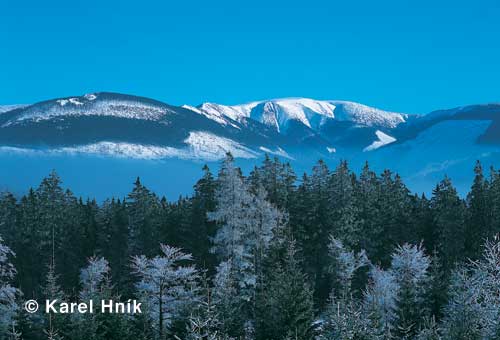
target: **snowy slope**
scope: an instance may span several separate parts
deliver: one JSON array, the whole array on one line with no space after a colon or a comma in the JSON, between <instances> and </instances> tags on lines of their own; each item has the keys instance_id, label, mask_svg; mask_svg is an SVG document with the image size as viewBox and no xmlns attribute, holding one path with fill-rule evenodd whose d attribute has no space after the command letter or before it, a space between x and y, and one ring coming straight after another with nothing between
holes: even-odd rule
<instances>
[{"instance_id":1,"label":"snowy slope","mask_svg":"<svg viewBox=\"0 0 500 340\"><path fill-rule=\"evenodd\" d=\"M87 94L77 97L71 97L48 101L25 107L22 112L3 124L3 126L8 126L12 124L18 124L27 121L31 121L35 122L53 119L58 117L77 116L110 116L130 119L159 120L164 116L172 112L167 105L151 100L144 101L130 96L105 93L99 93L95 94Z\"/></svg>"},{"instance_id":2,"label":"snowy slope","mask_svg":"<svg viewBox=\"0 0 500 340\"><path fill-rule=\"evenodd\" d=\"M0 114L3 113L28 106L29 105L0 105Z\"/></svg>"},{"instance_id":3,"label":"snowy slope","mask_svg":"<svg viewBox=\"0 0 500 340\"><path fill-rule=\"evenodd\" d=\"M384 111L354 102L329 100L329 101L316 100L305 98L286 98L266 101L260 101L239 105L229 106L212 103L205 103L197 107L199 112L218 122L224 121L225 117L229 118L236 121L241 121L245 118L249 118L260 122L275 129L280 132L286 132L290 121L296 121L316 131L328 120L348 121L365 126L376 127L393 128L406 121L408 115L404 114Z\"/></svg>"}]
</instances>

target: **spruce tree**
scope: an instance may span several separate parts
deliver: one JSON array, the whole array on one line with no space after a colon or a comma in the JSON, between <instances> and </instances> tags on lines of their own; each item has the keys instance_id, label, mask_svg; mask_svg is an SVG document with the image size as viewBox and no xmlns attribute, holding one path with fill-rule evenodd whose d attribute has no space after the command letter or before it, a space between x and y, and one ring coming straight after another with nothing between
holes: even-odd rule
<instances>
[{"instance_id":1,"label":"spruce tree","mask_svg":"<svg viewBox=\"0 0 500 340\"><path fill-rule=\"evenodd\" d=\"M210 241L215 236L216 230L216 223L208 220L207 213L215 210L216 203L215 198L216 182L209 168L206 164L203 168L203 175L201 179L197 181L194 187L194 194L192 200L192 208L190 228L190 233L191 239L189 248L192 252L195 259L199 267L207 270L210 275L214 275L216 261L213 255L210 251L211 245Z\"/></svg>"},{"instance_id":2,"label":"spruce tree","mask_svg":"<svg viewBox=\"0 0 500 340\"><path fill-rule=\"evenodd\" d=\"M474 259L479 258L481 251L481 247L484 243L486 239L494 235L491 225L491 205L489 202L489 183L485 178L481 164L478 160L474 169L475 177L470 191L467 197L468 212L467 217L466 241L465 250L468 258Z\"/></svg>"},{"instance_id":3,"label":"spruce tree","mask_svg":"<svg viewBox=\"0 0 500 340\"><path fill-rule=\"evenodd\" d=\"M127 196L126 204L128 215L128 224L130 240L129 245L129 252L131 255L144 254L149 256L154 254L159 239L158 234L160 222L159 218L160 205L157 196L144 186L137 177L132 192Z\"/></svg>"},{"instance_id":4,"label":"spruce tree","mask_svg":"<svg viewBox=\"0 0 500 340\"><path fill-rule=\"evenodd\" d=\"M79 294L79 300L87 303L92 300L94 305L93 313L79 314L74 315L76 326L73 332L73 338L84 340L88 339L99 340L123 339L130 336L129 321L127 315L118 313L101 313L101 301L108 301L119 302L120 296L113 294L110 276L110 269L108 261L103 258L95 257L88 258L88 265L80 271L80 280L82 289Z\"/></svg>"},{"instance_id":5,"label":"spruce tree","mask_svg":"<svg viewBox=\"0 0 500 340\"><path fill-rule=\"evenodd\" d=\"M436 187L433 192L433 196L431 200L431 207L433 215L434 226L437 233L436 237L437 249L443 264L443 270L448 273L452 270L456 263L464 259L465 243L466 234L465 233L465 205L458 195L449 178L445 177Z\"/></svg>"},{"instance_id":6,"label":"spruce tree","mask_svg":"<svg viewBox=\"0 0 500 340\"><path fill-rule=\"evenodd\" d=\"M372 331L372 335L377 339L391 339L397 318L397 296L399 287L394 276L394 272L389 270L384 270L374 265L370 271L370 280L364 296L363 308L368 318L370 327Z\"/></svg>"},{"instance_id":7,"label":"spruce tree","mask_svg":"<svg viewBox=\"0 0 500 340\"><path fill-rule=\"evenodd\" d=\"M360 229L360 234L365 236L360 238L360 248L366 250L368 257L376 262L379 262L380 255L378 255L381 248L384 237L384 226L379 223L379 218L380 204L379 199L381 190L379 180L376 174L369 167L368 162L366 162L360 175L358 184L356 187L356 204L359 208L359 219L362 223Z\"/></svg>"},{"instance_id":8,"label":"spruce tree","mask_svg":"<svg viewBox=\"0 0 500 340\"><path fill-rule=\"evenodd\" d=\"M237 278L236 272L231 260L221 262L217 267L213 282L212 298L220 324L220 329L221 333L236 338L240 338L244 336L244 325L248 314L245 308L246 305L239 294L240 288Z\"/></svg>"},{"instance_id":9,"label":"spruce tree","mask_svg":"<svg viewBox=\"0 0 500 340\"><path fill-rule=\"evenodd\" d=\"M398 286L396 301L396 310L395 333L401 337L407 339L413 338L423 323L425 317L429 317L429 310L426 301L426 291L429 281L429 272L430 260L421 247L408 244L398 247L392 257L391 266L391 270Z\"/></svg>"},{"instance_id":10,"label":"spruce tree","mask_svg":"<svg viewBox=\"0 0 500 340\"><path fill-rule=\"evenodd\" d=\"M232 156L228 155L222 165L218 179L218 184L215 195L217 207L214 212L209 213L208 217L219 224L219 228L214 239L214 251L222 262L230 260L238 276L238 282L242 299L249 302L254 299L256 287L261 276L263 259L268 248L274 232L284 224L286 216L266 200L267 192L261 187L257 188L256 194L251 193L239 170L234 166Z\"/></svg>"},{"instance_id":11,"label":"spruce tree","mask_svg":"<svg viewBox=\"0 0 500 340\"><path fill-rule=\"evenodd\" d=\"M271 260L267 268L263 286L259 290L257 298L256 339L268 340L289 339L313 339L312 328L314 315L313 310L313 295L306 278L301 270L300 261L294 241L289 240L284 244L276 246L285 248L284 258Z\"/></svg>"},{"instance_id":12,"label":"spruce tree","mask_svg":"<svg viewBox=\"0 0 500 340\"><path fill-rule=\"evenodd\" d=\"M362 223L360 215L360 210L355 201L355 192L356 180L354 175L350 172L346 161L342 161L331 175L329 183L329 196L328 194L330 218L332 225L332 233L339 238L349 247L353 249L360 249L360 234Z\"/></svg>"}]
</instances>

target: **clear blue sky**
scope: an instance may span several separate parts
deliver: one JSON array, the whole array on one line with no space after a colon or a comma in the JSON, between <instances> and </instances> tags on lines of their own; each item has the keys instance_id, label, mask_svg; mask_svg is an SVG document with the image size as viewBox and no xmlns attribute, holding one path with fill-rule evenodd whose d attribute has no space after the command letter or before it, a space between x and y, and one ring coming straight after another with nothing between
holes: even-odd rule
<instances>
[{"instance_id":1,"label":"clear blue sky","mask_svg":"<svg viewBox=\"0 0 500 340\"><path fill-rule=\"evenodd\" d=\"M253 1L85 0L3 0L0 4L0 104L29 103L57 97L76 95L97 91L112 91L147 96L173 104L197 104L208 101L232 104L259 99L295 96L329 99L353 100L391 110L415 113L467 104L500 101L500 5L498 0L482 1L445 0L345 1Z\"/></svg>"}]
</instances>

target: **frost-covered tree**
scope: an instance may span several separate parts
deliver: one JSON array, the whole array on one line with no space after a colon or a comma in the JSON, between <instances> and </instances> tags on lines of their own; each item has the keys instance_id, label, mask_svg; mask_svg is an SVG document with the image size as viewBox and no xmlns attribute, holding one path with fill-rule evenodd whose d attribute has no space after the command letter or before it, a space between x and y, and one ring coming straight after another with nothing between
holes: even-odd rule
<instances>
[{"instance_id":1,"label":"frost-covered tree","mask_svg":"<svg viewBox=\"0 0 500 340\"><path fill-rule=\"evenodd\" d=\"M117 313L100 313L101 305L101 300L119 302L119 296L113 295L110 277L110 269L108 261L101 257L92 257L88 259L88 265L80 271L80 276L81 290L79 294L80 301L87 302L92 300L94 304L94 309L93 313L79 314L74 315L76 323L74 339L83 339L104 340L117 338L126 338L129 334L129 321L126 315Z\"/></svg>"},{"instance_id":2,"label":"frost-covered tree","mask_svg":"<svg viewBox=\"0 0 500 340\"><path fill-rule=\"evenodd\" d=\"M91 299L94 303L94 313L80 314L75 315L78 331L77 336L82 339L88 338L97 339L102 339L104 331L102 324L102 318L99 317L100 303L101 299L110 298L110 291L111 289L108 276L110 270L108 261L103 258L92 257L88 261L87 267L83 268L80 273L80 281L82 288L79 294L80 301L88 303Z\"/></svg>"},{"instance_id":3,"label":"frost-covered tree","mask_svg":"<svg viewBox=\"0 0 500 340\"><path fill-rule=\"evenodd\" d=\"M476 340L483 339L482 334L482 308L478 299L478 293L475 281L467 271L462 269L454 272L452 276L448 303L445 309L443 325L444 338L448 340Z\"/></svg>"},{"instance_id":4,"label":"frost-covered tree","mask_svg":"<svg viewBox=\"0 0 500 340\"><path fill-rule=\"evenodd\" d=\"M239 169L235 167L233 157L229 153L222 164L218 179L218 184L215 194L217 209L208 214L209 219L217 222L220 226L214 239L214 250L221 261L230 261L236 277L242 299L250 301L254 296L258 278L261 274L263 258L273 236L273 232L282 225L285 217L282 213L266 200L267 193L262 187L258 187L255 195L250 192L247 184L242 177Z\"/></svg>"},{"instance_id":5,"label":"frost-covered tree","mask_svg":"<svg viewBox=\"0 0 500 340\"><path fill-rule=\"evenodd\" d=\"M57 314L50 312L45 315L45 323L44 332L53 339L61 339L65 336L68 329L68 325L70 322L68 315L62 314ZM59 278L55 271L55 265L53 258L49 265L43 290L44 296L48 300L66 301L66 296L62 290L58 282Z\"/></svg>"},{"instance_id":6,"label":"frost-covered tree","mask_svg":"<svg viewBox=\"0 0 500 340\"><path fill-rule=\"evenodd\" d=\"M238 283L241 289L247 293L242 293L247 300L251 298L256 282L254 262L252 256L252 249L249 243L249 236L254 227L253 223L252 208L253 198L249 191L245 182L240 173L239 169L235 167L232 156L229 154L223 162L219 173L215 195L216 203L216 211L208 213L209 219L218 223L220 227L214 239L214 245L213 250L222 261L231 261L231 266L236 274Z\"/></svg>"},{"instance_id":7,"label":"frost-covered tree","mask_svg":"<svg viewBox=\"0 0 500 340\"><path fill-rule=\"evenodd\" d=\"M197 300L198 289L197 285L198 273L194 266L186 265L182 265L184 262L192 260L192 255L184 253L178 248L160 244L162 254L153 258L148 258L143 255L133 257L132 267L139 280L136 285L137 292L143 304L143 311L146 311L155 331L155 336L159 339L163 339L173 320L181 315Z\"/></svg>"},{"instance_id":8,"label":"frost-covered tree","mask_svg":"<svg viewBox=\"0 0 500 340\"><path fill-rule=\"evenodd\" d=\"M500 238L496 237L494 241L487 242L481 261L473 262L465 269L457 270L452 277L452 284L450 288L450 296L448 304L445 309L445 317L443 321L444 337L450 340L466 340L485 339L489 340L498 339L500 335Z\"/></svg>"},{"instance_id":9,"label":"frost-covered tree","mask_svg":"<svg viewBox=\"0 0 500 340\"><path fill-rule=\"evenodd\" d=\"M269 202L266 200L267 193L263 187L259 186L253 196L253 203L251 206L251 215L253 222L253 228L251 228L248 241L250 241L248 245L251 249L255 271L255 275L257 279L261 279L263 274L263 262L268 249L274 236L281 234L281 229L286 224L287 218L286 214L284 214Z\"/></svg>"},{"instance_id":10,"label":"frost-covered tree","mask_svg":"<svg viewBox=\"0 0 500 340\"><path fill-rule=\"evenodd\" d=\"M355 297L352 290L352 281L357 270L368 265L369 261L363 250L357 253L349 249L339 240L330 236L329 254L332 259L332 266L331 270L335 281L334 288L331 294L329 304L325 314L322 318L324 331L322 335L324 339L366 339L369 333L368 331L369 323L360 299Z\"/></svg>"},{"instance_id":11,"label":"frost-covered tree","mask_svg":"<svg viewBox=\"0 0 500 340\"><path fill-rule=\"evenodd\" d=\"M391 335L397 315L396 316L397 296L399 287L392 271L384 270L374 265L370 271L370 281L364 297L364 309L367 314L370 321L370 327L374 335L382 339Z\"/></svg>"},{"instance_id":12,"label":"frost-covered tree","mask_svg":"<svg viewBox=\"0 0 500 340\"><path fill-rule=\"evenodd\" d=\"M187 339L190 340L225 340L230 338L227 335L223 333L223 328L222 323L219 318L220 309L219 309L217 304L218 300L213 298L213 289L209 286L207 281L205 279L205 286L203 289L203 296L195 309L191 313L189 319Z\"/></svg>"},{"instance_id":13,"label":"frost-covered tree","mask_svg":"<svg viewBox=\"0 0 500 340\"><path fill-rule=\"evenodd\" d=\"M16 274L16 270L10 261L15 255L11 249L3 243L3 240L0 236L0 338L8 339L16 334L15 327L15 319L19 309L17 299L20 295L20 291L13 286L13 281Z\"/></svg>"},{"instance_id":14,"label":"frost-covered tree","mask_svg":"<svg viewBox=\"0 0 500 340\"><path fill-rule=\"evenodd\" d=\"M440 332L439 326L436 322L435 317L430 317L432 318L426 318L419 331L416 337L416 340L441 340L442 338Z\"/></svg>"},{"instance_id":15,"label":"frost-covered tree","mask_svg":"<svg viewBox=\"0 0 500 340\"><path fill-rule=\"evenodd\" d=\"M330 237L330 243L328 247L330 255L332 259L332 269L335 279L338 283L338 292L335 292L338 298L342 299L347 298L351 295L352 281L356 271L365 266L369 265L369 261L364 250L362 250L358 253L348 249L344 245L341 241L333 237Z\"/></svg>"},{"instance_id":16,"label":"frost-covered tree","mask_svg":"<svg viewBox=\"0 0 500 340\"><path fill-rule=\"evenodd\" d=\"M345 340L367 340L376 339L375 337L371 337L374 331L371 327L369 320L359 302L352 299L336 300L333 297L326 314L327 319L322 322L322 332L319 339L332 340L340 339Z\"/></svg>"},{"instance_id":17,"label":"frost-covered tree","mask_svg":"<svg viewBox=\"0 0 500 340\"><path fill-rule=\"evenodd\" d=\"M429 282L429 276L428 271L430 264L430 258L424 252L421 246L405 244L402 246L398 247L392 257L391 266L391 270L398 286L396 302L396 327L395 332L403 337L410 338L414 336L418 330L428 312L428 307L425 300L425 295Z\"/></svg>"},{"instance_id":18,"label":"frost-covered tree","mask_svg":"<svg viewBox=\"0 0 500 340\"><path fill-rule=\"evenodd\" d=\"M80 280L82 287L80 294L80 299L84 301L92 299L100 295L102 291L108 288L109 277L108 277L110 270L109 264L107 260L103 258L91 257L88 261L88 266L82 269L80 275Z\"/></svg>"},{"instance_id":19,"label":"frost-covered tree","mask_svg":"<svg viewBox=\"0 0 500 340\"><path fill-rule=\"evenodd\" d=\"M220 322L220 329L223 334L227 334L236 337L241 337L244 333L244 321L245 323L244 303L239 295L238 282L237 282L235 270L230 259L220 263L216 269L216 274L213 280L212 299L214 305Z\"/></svg>"}]
</instances>

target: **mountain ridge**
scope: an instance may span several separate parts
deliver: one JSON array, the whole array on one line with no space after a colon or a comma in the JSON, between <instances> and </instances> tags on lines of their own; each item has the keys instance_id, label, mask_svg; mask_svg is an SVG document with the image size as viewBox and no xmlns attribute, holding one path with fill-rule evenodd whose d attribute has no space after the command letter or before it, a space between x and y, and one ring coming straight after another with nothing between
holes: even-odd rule
<instances>
[{"instance_id":1,"label":"mountain ridge","mask_svg":"<svg viewBox=\"0 0 500 340\"><path fill-rule=\"evenodd\" d=\"M196 107L187 105L177 106L144 97L106 92L98 92L79 96L57 98L29 105L11 106L0 110L0 160L14 157L19 161L31 157L31 162L43 158L50 164L52 159L69 163L89 157L101 157L100 164L112 159L135 160L145 168L153 166L152 160L162 162L161 168L167 167L179 160L197 167L204 162L217 162L229 151L237 158L245 161L250 167L267 153L294 163L301 171L310 167L320 158L333 165L343 158L359 168L367 160L378 169L389 168L418 183L434 183L445 174L467 179L463 176L477 159L483 159L489 165L500 165L498 157L500 150L500 104L482 104L436 111L421 115L391 112L348 101L318 101L307 98L289 98L259 101L231 106L212 103L201 104ZM124 167L119 171L133 171Z\"/></svg>"}]
</instances>

